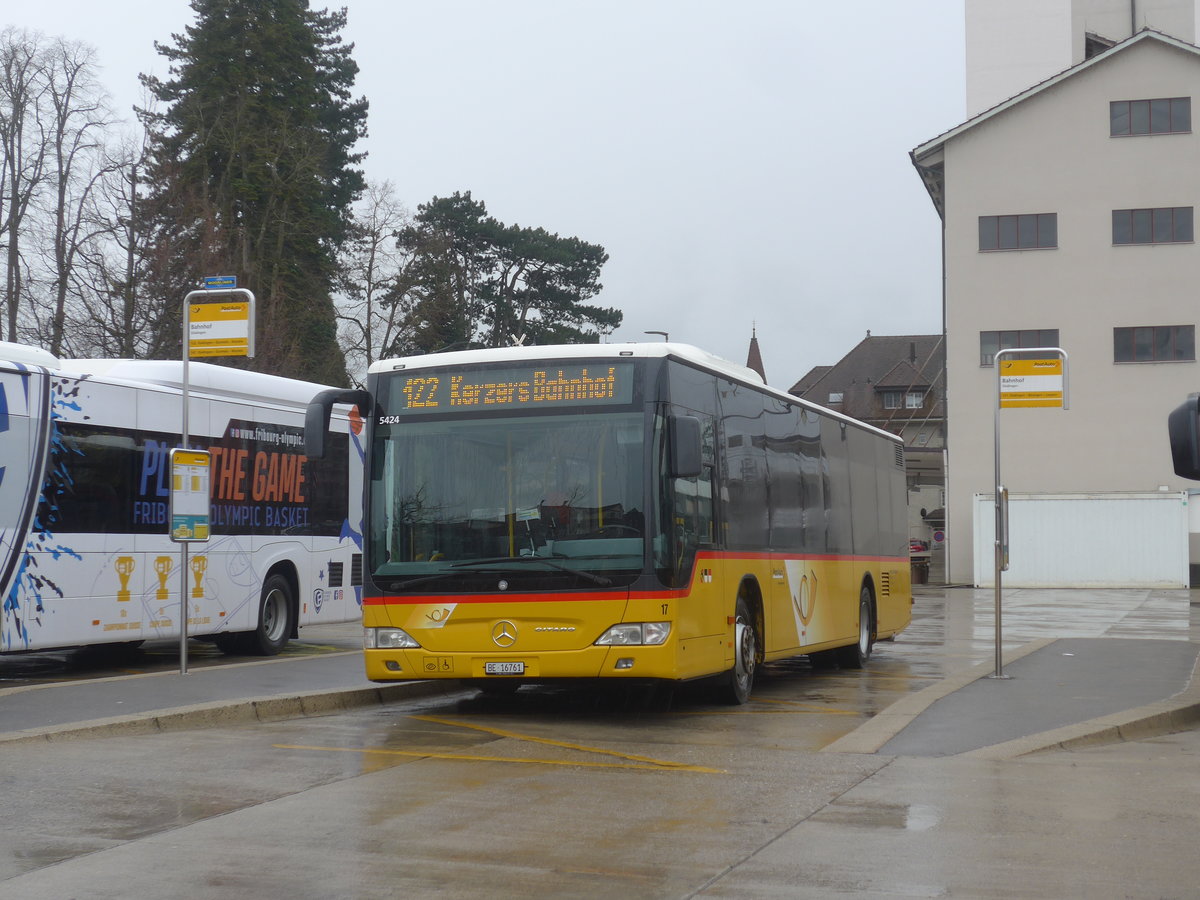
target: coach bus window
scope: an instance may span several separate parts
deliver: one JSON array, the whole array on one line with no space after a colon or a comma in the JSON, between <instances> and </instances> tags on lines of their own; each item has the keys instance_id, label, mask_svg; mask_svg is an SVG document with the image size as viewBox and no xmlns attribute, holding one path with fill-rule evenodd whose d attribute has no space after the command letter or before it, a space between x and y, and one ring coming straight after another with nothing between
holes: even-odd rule
<instances>
[{"instance_id":1,"label":"coach bus window","mask_svg":"<svg viewBox=\"0 0 1200 900\"><path fill-rule=\"evenodd\" d=\"M822 484L826 522L827 553L849 554L854 552L851 512L850 461L848 439L848 427L846 423L831 417L821 418Z\"/></svg>"},{"instance_id":2,"label":"coach bus window","mask_svg":"<svg viewBox=\"0 0 1200 900\"><path fill-rule=\"evenodd\" d=\"M135 471L140 459L133 437L116 431L65 423L58 425L60 441L52 461L51 480L57 482L58 490L46 494L52 498L53 509L45 503L38 519L42 527L54 532L75 533L98 532L165 533L167 526L165 496L161 514L138 516L140 495L135 492L136 482Z\"/></svg>"},{"instance_id":3,"label":"coach bus window","mask_svg":"<svg viewBox=\"0 0 1200 900\"><path fill-rule=\"evenodd\" d=\"M765 444L770 496L770 547L779 550L799 550L803 545L804 510L802 492L802 464L800 427L800 410L780 399L767 397L764 404L766 415Z\"/></svg>"},{"instance_id":4,"label":"coach bus window","mask_svg":"<svg viewBox=\"0 0 1200 900\"><path fill-rule=\"evenodd\" d=\"M769 545L768 525L767 464L765 449L765 418L762 394L737 383L721 380L718 384L721 412L721 445L720 481L722 488L724 537L730 549L761 549Z\"/></svg>"},{"instance_id":5,"label":"coach bus window","mask_svg":"<svg viewBox=\"0 0 1200 900\"><path fill-rule=\"evenodd\" d=\"M606 579L622 573L631 578L644 564L645 505L642 499L642 418L640 412L495 418L411 420L392 432L385 424L377 434L376 470L372 474L372 543L376 577L406 580L453 569L469 575L472 561L530 557L557 561L555 566L521 566L519 571L540 583L563 574L563 566L572 571L602 571Z\"/></svg>"},{"instance_id":6,"label":"coach bus window","mask_svg":"<svg viewBox=\"0 0 1200 900\"><path fill-rule=\"evenodd\" d=\"M827 552L827 506L825 498L820 417L815 411L801 409L797 436L800 459L802 490L802 547L805 552L823 554Z\"/></svg>"},{"instance_id":7,"label":"coach bus window","mask_svg":"<svg viewBox=\"0 0 1200 900\"><path fill-rule=\"evenodd\" d=\"M703 546L711 546L714 540L714 523L712 478L715 434L713 417L688 409L676 407L673 412L682 415L696 416L701 421L702 469L699 477L673 478L669 475L666 418L656 415L655 433L657 462L657 483L660 487L659 532L653 541L654 563L662 582L670 586L681 586L686 584L690 576L697 549Z\"/></svg>"}]
</instances>

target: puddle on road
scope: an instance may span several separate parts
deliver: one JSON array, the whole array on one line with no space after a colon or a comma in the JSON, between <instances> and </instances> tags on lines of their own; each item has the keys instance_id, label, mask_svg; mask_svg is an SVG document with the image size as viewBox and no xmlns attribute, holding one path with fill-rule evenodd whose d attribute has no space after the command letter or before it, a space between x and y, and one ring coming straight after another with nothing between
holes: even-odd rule
<instances>
[{"instance_id":1,"label":"puddle on road","mask_svg":"<svg viewBox=\"0 0 1200 900\"><path fill-rule=\"evenodd\" d=\"M942 818L935 807L921 804L905 805L842 800L830 805L812 818L818 822L864 828L876 828L917 832L926 831L936 826Z\"/></svg>"}]
</instances>

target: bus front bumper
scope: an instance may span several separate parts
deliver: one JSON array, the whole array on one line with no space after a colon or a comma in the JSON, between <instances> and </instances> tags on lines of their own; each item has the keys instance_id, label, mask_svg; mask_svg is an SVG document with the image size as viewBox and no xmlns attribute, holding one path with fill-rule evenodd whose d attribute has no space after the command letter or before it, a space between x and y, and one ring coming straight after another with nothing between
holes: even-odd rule
<instances>
[{"instance_id":1,"label":"bus front bumper","mask_svg":"<svg viewBox=\"0 0 1200 900\"><path fill-rule=\"evenodd\" d=\"M580 678L606 678L667 679L676 677L675 650L672 642L661 646L634 645L630 646L593 646L578 650L524 653L439 652L422 649L368 649L364 651L367 678L375 683L422 679L462 679L535 681Z\"/></svg>"}]
</instances>

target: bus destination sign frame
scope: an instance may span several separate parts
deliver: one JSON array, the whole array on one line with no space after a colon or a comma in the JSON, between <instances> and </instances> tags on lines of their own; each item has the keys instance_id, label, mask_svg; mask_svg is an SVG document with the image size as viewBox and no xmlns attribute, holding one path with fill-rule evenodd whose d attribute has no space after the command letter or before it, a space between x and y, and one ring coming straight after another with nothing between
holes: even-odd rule
<instances>
[{"instance_id":1,"label":"bus destination sign frame","mask_svg":"<svg viewBox=\"0 0 1200 900\"><path fill-rule=\"evenodd\" d=\"M419 370L395 373L388 413L380 417L380 424L394 424L399 418L416 414L447 414L471 411L496 411L624 405L633 402L637 368L633 362L601 360L567 364L559 363Z\"/></svg>"}]
</instances>

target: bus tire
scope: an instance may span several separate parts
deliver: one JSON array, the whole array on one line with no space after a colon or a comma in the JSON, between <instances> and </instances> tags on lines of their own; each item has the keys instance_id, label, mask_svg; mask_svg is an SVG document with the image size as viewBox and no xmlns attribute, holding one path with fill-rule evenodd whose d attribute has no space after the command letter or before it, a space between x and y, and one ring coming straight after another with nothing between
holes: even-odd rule
<instances>
[{"instance_id":1,"label":"bus tire","mask_svg":"<svg viewBox=\"0 0 1200 900\"><path fill-rule=\"evenodd\" d=\"M243 641L244 634L240 633L229 633L223 632L211 636L212 643L224 654L229 655L236 655L244 652Z\"/></svg>"},{"instance_id":2,"label":"bus tire","mask_svg":"<svg viewBox=\"0 0 1200 900\"><path fill-rule=\"evenodd\" d=\"M843 669L863 669L870 657L874 641L875 628L871 589L865 583L860 590L860 597L858 623L858 638L855 643L837 650L837 661Z\"/></svg>"},{"instance_id":3,"label":"bus tire","mask_svg":"<svg viewBox=\"0 0 1200 900\"><path fill-rule=\"evenodd\" d=\"M243 635L245 652L253 655L270 656L278 654L288 642L293 628L292 618L295 605L290 583L284 576L277 573L269 576L263 584L256 630Z\"/></svg>"},{"instance_id":4,"label":"bus tire","mask_svg":"<svg viewBox=\"0 0 1200 900\"><path fill-rule=\"evenodd\" d=\"M724 701L734 705L741 705L749 700L753 685L756 670L758 649L758 639L754 615L750 604L744 596L739 595L736 606L734 622L734 638L735 658L733 667L725 674L722 692Z\"/></svg>"}]
</instances>

